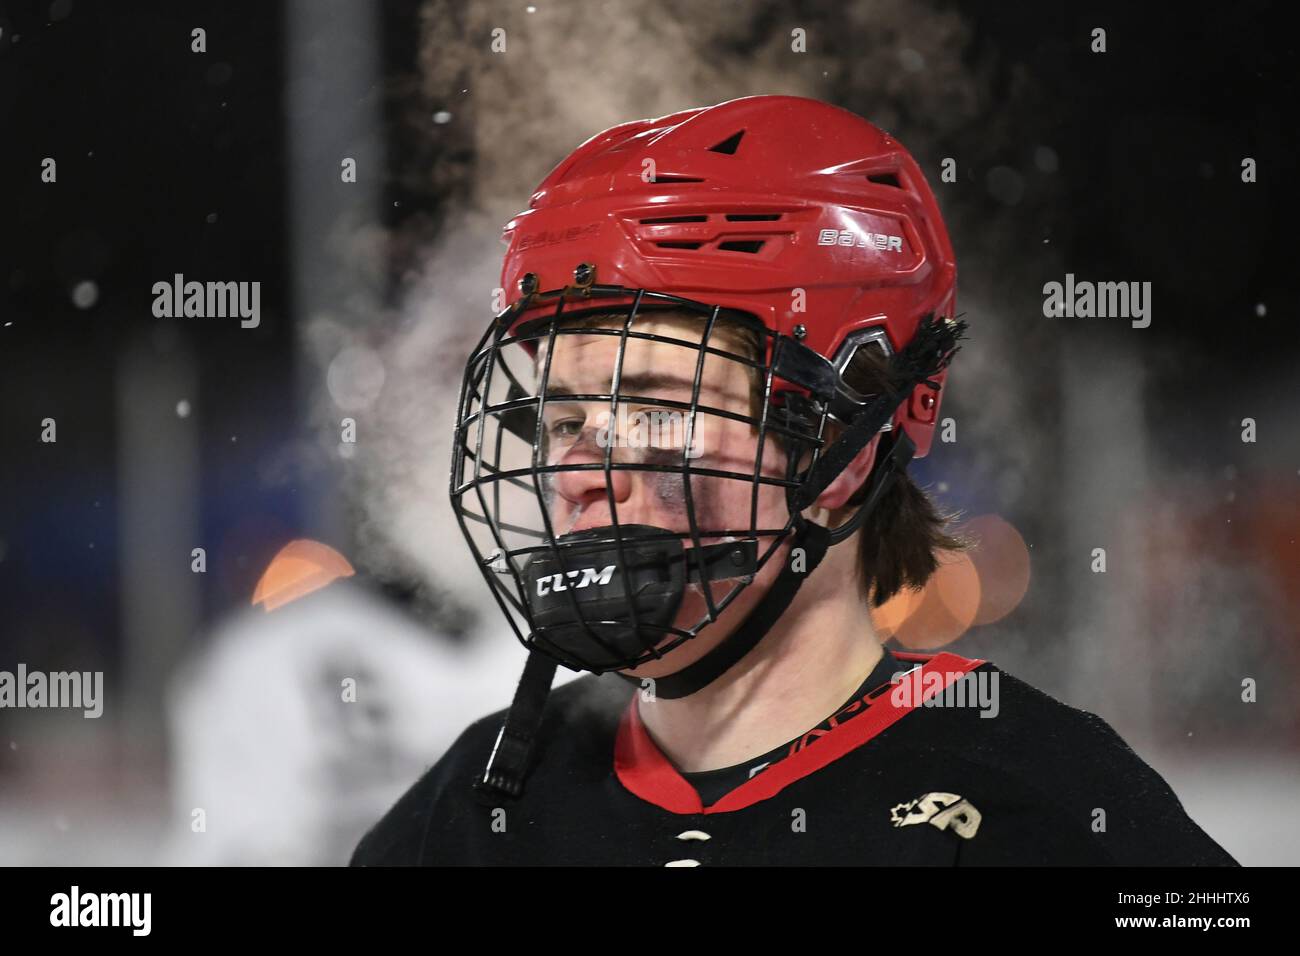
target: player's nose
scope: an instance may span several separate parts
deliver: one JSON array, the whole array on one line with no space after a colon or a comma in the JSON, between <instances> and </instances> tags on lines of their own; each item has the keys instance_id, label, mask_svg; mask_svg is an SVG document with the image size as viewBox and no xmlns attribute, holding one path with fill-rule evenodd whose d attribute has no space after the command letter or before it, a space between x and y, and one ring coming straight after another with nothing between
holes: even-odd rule
<instances>
[{"instance_id":1,"label":"player's nose","mask_svg":"<svg viewBox=\"0 0 1300 956\"><path fill-rule=\"evenodd\" d=\"M592 465L603 465L605 460L604 449L586 442L576 445L557 463L562 467L555 475L555 488L558 494L571 508L584 514L578 525L593 523L585 520L588 513L595 512L608 517L611 492L616 508L629 502L633 487L632 476L629 471L612 468L608 471L603 467L568 468L563 466ZM616 453L611 459L614 464L620 460ZM593 522L602 525L608 520Z\"/></svg>"}]
</instances>

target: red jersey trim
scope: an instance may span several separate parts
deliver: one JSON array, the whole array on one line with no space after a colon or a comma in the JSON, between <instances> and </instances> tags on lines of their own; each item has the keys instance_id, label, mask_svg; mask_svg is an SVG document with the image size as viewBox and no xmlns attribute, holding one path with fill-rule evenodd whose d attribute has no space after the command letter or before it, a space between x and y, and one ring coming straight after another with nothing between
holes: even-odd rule
<instances>
[{"instance_id":1,"label":"red jersey trim","mask_svg":"<svg viewBox=\"0 0 1300 956\"><path fill-rule=\"evenodd\" d=\"M642 799L677 814L710 814L739 810L776 795L787 786L855 750L919 706L920 700L901 705L894 702L892 694L882 694L869 704L866 711L832 729L811 744L740 785L707 809L690 783L684 779L651 738L639 716L638 695L634 694L620 721L615 742L614 769L623 787ZM931 687L922 700L935 696L961 677L985 662L980 659L969 659L947 652L929 655L892 651L901 661L922 663L922 679L933 672L942 675L942 684Z\"/></svg>"}]
</instances>

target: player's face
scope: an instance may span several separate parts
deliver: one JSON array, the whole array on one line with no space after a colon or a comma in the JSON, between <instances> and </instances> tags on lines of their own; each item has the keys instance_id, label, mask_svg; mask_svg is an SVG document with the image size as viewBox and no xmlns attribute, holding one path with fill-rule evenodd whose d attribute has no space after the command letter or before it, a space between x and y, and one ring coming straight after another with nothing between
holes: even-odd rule
<instances>
[{"instance_id":1,"label":"player's face","mask_svg":"<svg viewBox=\"0 0 1300 956\"><path fill-rule=\"evenodd\" d=\"M664 402L690 403L700 349L630 337L627 341L618 390L621 400L612 416L609 401L571 400L570 395L612 393L620 336L578 333L556 336L543 413L544 465L603 463L608 450L611 462L669 466L677 471L604 470L562 471L544 476L543 495L556 535L612 524L615 508L619 524L643 524L680 532L690 532L685 475L680 472L684 459L692 468L738 473L734 478L692 474L689 483L690 501L704 546L747 533L749 528L780 530L789 519L782 487L753 481L758 449L758 430L753 424L698 410L692 428L689 413ZM755 368L706 352L698 404L750 417L757 414L755 397L763 379ZM719 638L762 594L779 569L779 555L774 555L752 586L744 589L724 616L670 657L676 669L681 650L700 643L706 633ZM646 316L631 328L699 344L705 321L699 317ZM708 610L698 586L690 586L675 624L680 627L696 627ZM764 443L762 474L779 479L785 477L785 455L770 436ZM709 346L743 353L741 339L720 327L710 337ZM722 600L737 583L734 579L711 583L714 602ZM537 361L539 376L547 358L544 342ZM759 536L760 556L773 538Z\"/></svg>"}]
</instances>

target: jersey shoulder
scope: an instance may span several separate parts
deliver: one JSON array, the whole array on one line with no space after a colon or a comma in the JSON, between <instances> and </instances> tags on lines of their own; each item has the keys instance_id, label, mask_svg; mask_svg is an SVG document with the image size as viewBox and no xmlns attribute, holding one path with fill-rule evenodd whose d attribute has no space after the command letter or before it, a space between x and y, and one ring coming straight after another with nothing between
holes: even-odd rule
<instances>
[{"instance_id":1,"label":"jersey shoulder","mask_svg":"<svg viewBox=\"0 0 1300 956\"><path fill-rule=\"evenodd\" d=\"M1135 865L1236 865L1236 861L1192 820L1169 784L1099 715L1064 703L986 660L969 674L976 682L966 699L980 704L953 709L931 725L944 731L934 735L934 745L963 766L979 768L1022 793L1036 798L1043 814L1050 814L1061 827L1083 828L1086 839L1113 863Z\"/></svg>"},{"instance_id":2,"label":"jersey shoulder","mask_svg":"<svg viewBox=\"0 0 1300 956\"><path fill-rule=\"evenodd\" d=\"M362 837L349 861L351 866L397 866L422 864L430 822L436 816L445 824L474 811L473 785L482 775L509 709L503 708L472 722L438 760L431 766ZM631 698L633 688L613 675L596 676L588 674L557 687L549 694L534 749L534 765L545 761L548 766L574 758L578 752L602 752L601 743L610 742L621 710ZM612 754L612 742L603 750Z\"/></svg>"}]
</instances>

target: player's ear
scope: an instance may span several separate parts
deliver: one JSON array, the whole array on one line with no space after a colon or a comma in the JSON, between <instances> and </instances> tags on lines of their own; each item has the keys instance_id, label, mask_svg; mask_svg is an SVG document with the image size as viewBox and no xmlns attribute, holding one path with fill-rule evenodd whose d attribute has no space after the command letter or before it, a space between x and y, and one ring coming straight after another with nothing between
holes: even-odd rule
<instances>
[{"instance_id":1,"label":"player's ear","mask_svg":"<svg viewBox=\"0 0 1300 956\"><path fill-rule=\"evenodd\" d=\"M850 462L842 472L834 479L814 502L814 506L832 512L842 509L864 483L874 464L880 437L879 432Z\"/></svg>"}]
</instances>

